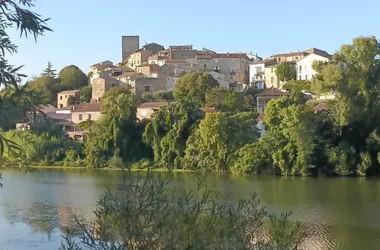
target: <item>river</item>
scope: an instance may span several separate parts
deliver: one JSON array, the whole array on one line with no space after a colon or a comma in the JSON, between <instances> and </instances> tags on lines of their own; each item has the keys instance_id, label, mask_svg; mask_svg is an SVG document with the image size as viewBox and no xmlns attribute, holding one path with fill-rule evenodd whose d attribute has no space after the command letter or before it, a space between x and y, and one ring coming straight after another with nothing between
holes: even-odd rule
<instances>
[{"instance_id":1,"label":"river","mask_svg":"<svg viewBox=\"0 0 380 250\"><path fill-rule=\"evenodd\" d=\"M268 206L270 211L278 213L290 210L294 212L293 218L299 220L308 225L312 233L307 242L308 248L317 250L321 249L364 250L380 249L380 179L344 178L245 177L209 175L207 179L208 186L225 194L233 201L243 198L247 198L253 190L257 190L263 203ZM106 188L115 189L121 179L119 171L59 170L39 170L33 173L27 173L14 170L1 170L4 178L3 182L4 186L0 191L0 250L39 249L59 249L63 227L69 225L72 214L79 214L89 218L92 214L98 198ZM175 185L178 190L192 191L196 185L196 177L190 173L173 173L173 180L171 185Z\"/></svg>"}]
</instances>

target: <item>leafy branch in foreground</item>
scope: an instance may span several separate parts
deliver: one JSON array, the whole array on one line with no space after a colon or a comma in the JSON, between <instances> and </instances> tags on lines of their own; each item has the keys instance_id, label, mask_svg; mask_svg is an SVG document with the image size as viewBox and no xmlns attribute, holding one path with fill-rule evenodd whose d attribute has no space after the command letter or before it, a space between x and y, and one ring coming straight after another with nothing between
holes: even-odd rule
<instances>
[{"instance_id":1,"label":"leafy branch in foreground","mask_svg":"<svg viewBox=\"0 0 380 250\"><path fill-rule=\"evenodd\" d=\"M225 202L221 194L209 190L202 180L194 192L180 193L176 192L165 179L158 180L150 178L148 173L147 178L136 178L124 183L118 192L106 192L104 196L99 199L93 222L75 218L81 230L80 236L74 237L65 237L60 250L99 249L111 250L122 249L250 249L278 250L299 249L300 244L305 240L306 235L300 223L289 221L290 213L283 214L279 217L269 213L265 206L261 205L256 192L253 193L250 199L241 199L238 204L232 204Z\"/></svg>"}]
</instances>

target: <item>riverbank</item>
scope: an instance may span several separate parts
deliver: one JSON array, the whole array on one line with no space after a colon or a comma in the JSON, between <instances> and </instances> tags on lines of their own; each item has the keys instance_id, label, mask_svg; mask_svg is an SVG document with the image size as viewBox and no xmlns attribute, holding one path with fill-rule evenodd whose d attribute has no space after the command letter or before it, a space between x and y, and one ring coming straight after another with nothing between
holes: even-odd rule
<instances>
[{"instance_id":1,"label":"riverbank","mask_svg":"<svg viewBox=\"0 0 380 250\"><path fill-rule=\"evenodd\" d=\"M60 170L85 170L104 171L122 171L122 169L118 168L95 168L77 167L57 166L31 166L32 169L41 170L45 169L49 170L53 169ZM172 172L189 173L193 173L196 171L190 170L178 169L174 169L170 171ZM164 168L150 168L149 171L156 172L168 172L168 169ZM147 172L149 168L138 169L140 168L131 168L132 173L133 172ZM128 171L128 169L123 169L124 171Z\"/></svg>"}]
</instances>

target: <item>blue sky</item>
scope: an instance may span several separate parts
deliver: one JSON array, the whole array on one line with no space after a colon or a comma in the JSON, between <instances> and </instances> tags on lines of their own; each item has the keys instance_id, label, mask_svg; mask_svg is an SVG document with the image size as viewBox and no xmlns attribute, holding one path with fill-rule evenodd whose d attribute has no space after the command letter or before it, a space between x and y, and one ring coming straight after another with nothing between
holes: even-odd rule
<instances>
[{"instance_id":1,"label":"blue sky","mask_svg":"<svg viewBox=\"0 0 380 250\"><path fill-rule=\"evenodd\" d=\"M89 70L89 66L101 61L108 60L118 63L121 59L121 35L140 35L140 45L146 42L158 42L166 47L170 45L193 44L195 48L207 47L218 52L230 52L243 51L257 53L264 58L276 53L303 50L314 47L334 53L341 44L350 43L353 37L374 35L380 38L380 31L377 18L380 7L380 0L363 0L359 1L349 0L275 0L269 1L247 0L193 0L189 1L177 0L107 0L36 0L34 11L52 19L47 23L54 31L38 39L37 43L32 39L19 38L18 33L10 32L14 42L19 46L19 53L8 58L11 63L17 65L25 65L23 72L30 76L37 75L46 67L48 61L51 61L57 70L67 65L73 64L79 66L86 74Z\"/></svg>"}]
</instances>

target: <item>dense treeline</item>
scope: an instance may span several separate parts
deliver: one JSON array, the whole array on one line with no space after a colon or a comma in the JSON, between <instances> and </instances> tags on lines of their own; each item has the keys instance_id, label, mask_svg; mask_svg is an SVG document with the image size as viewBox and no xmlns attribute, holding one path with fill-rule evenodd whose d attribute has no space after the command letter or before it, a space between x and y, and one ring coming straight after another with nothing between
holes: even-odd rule
<instances>
[{"instance_id":1,"label":"dense treeline","mask_svg":"<svg viewBox=\"0 0 380 250\"><path fill-rule=\"evenodd\" d=\"M373 37L355 38L352 45L344 45L327 63L315 62L313 66L317 75L310 81L289 81L283 86L290 90L289 94L279 99L271 100L265 108L264 122L266 133L261 139L256 124L255 97L259 90L253 88L240 92L220 87L210 74L189 73L179 80L173 92L159 92L154 95L144 95L142 99L137 99L128 88L114 88L107 92L103 99L101 111L103 115L99 121L81 123L88 136L88 140L82 145L68 148L67 152L78 150L74 157L52 152L58 158L42 157L44 162L65 161L65 159L79 158L84 165L95 168L129 166L134 163L139 162L159 168L183 169L244 174L315 175L352 175L365 176L379 173L380 147L379 121L380 105L380 78L379 48L378 41ZM137 105L144 101L169 101L168 105L157 110L152 121L139 121L136 117ZM318 102L314 100L308 100L300 90L311 90L317 95L333 95L336 99L325 101L325 110L314 110ZM217 111L202 109L205 107L215 107Z\"/></svg>"}]
</instances>

